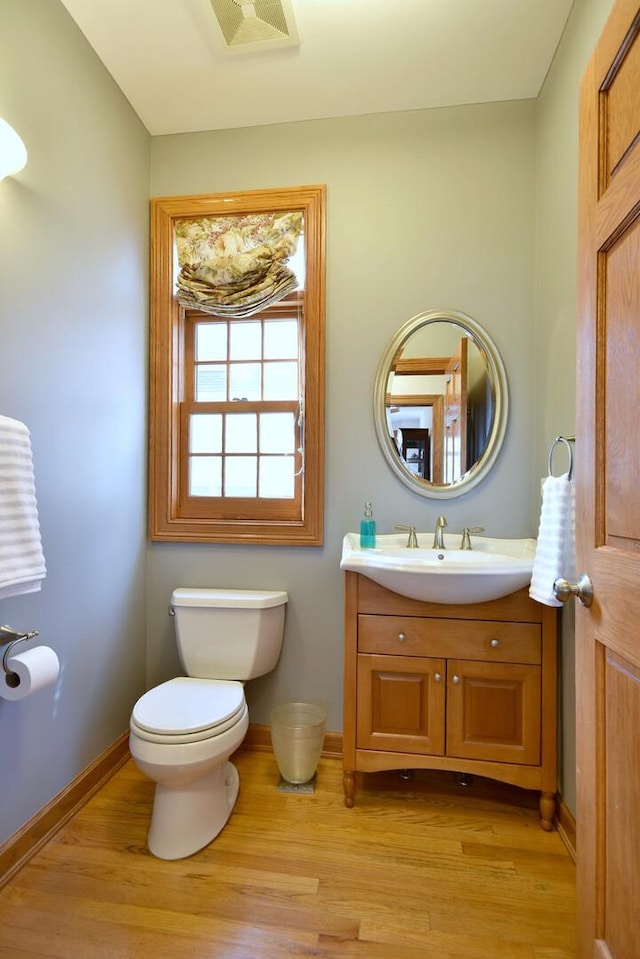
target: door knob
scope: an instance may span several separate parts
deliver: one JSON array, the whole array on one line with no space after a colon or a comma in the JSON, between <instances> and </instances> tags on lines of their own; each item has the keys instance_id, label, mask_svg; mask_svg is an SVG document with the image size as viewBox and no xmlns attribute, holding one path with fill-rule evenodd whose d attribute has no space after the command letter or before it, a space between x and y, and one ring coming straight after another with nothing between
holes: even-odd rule
<instances>
[{"instance_id":1,"label":"door knob","mask_svg":"<svg viewBox=\"0 0 640 959\"><path fill-rule=\"evenodd\" d=\"M593 588L592 583L589 577L586 573L582 573L574 584L563 578L557 579L554 583L553 588L555 597L563 603L567 602L574 595L583 606L587 607L591 606L593 598Z\"/></svg>"}]
</instances>

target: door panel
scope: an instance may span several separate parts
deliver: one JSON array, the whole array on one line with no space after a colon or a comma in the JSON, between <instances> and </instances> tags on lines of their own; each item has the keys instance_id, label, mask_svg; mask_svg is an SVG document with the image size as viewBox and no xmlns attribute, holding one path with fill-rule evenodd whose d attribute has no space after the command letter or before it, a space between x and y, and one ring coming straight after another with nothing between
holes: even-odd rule
<instances>
[{"instance_id":1,"label":"door panel","mask_svg":"<svg viewBox=\"0 0 640 959\"><path fill-rule=\"evenodd\" d=\"M633 145L640 126L640 99L637 94L640 89L640 47L636 44L625 54L607 90L606 128L607 162L607 170L610 177L614 175L625 158L627 152Z\"/></svg>"},{"instance_id":2,"label":"door panel","mask_svg":"<svg viewBox=\"0 0 640 959\"><path fill-rule=\"evenodd\" d=\"M634 282L637 266L640 262L640 217L603 256L606 266L604 282L605 307L603 319L606 342L604 396L605 442L604 459L606 466L605 478L604 544L640 551L640 483L629 481L631 477L640 477L640 444L629 443L629 411L640 409L640 377L638 373L638 359L640 355L640 323L629 323L629 316L640 317L640 283Z\"/></svg>"},{"instance_id":3,"label":"door panel","mask_svg":"<svg viewBox=\"0 0 640 959\"><path fill-rule=\"evenodd\" d=\"M640 848L640 820L634 798L640 795L640 769L637 764L629 763L628 756L640 756L640 670L631 663L607 651L604 662L605 708L604 724L605 728L604 745L606 794L603 798L606 820L604 831L606 838L606 892L604 938L613 957L632 957L638 945L638 910L640 906L640 872L635 858Z\"/></svg>"}]
</instances>

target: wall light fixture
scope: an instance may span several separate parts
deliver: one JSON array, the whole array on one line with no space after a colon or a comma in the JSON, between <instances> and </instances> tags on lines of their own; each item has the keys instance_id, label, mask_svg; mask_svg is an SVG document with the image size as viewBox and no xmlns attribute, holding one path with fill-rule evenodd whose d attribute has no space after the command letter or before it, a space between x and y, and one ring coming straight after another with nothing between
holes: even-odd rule
<instances>
[{"instance_id":1,"label":"wall light fixture","mask_svg":"<svg viewBox=\"0 0 640 959\"><path fill-rule=\"evenodd\" d=\"M21 138L8 122L0 117L0 180L13 175L23 169L27 161L27 150Z\"/></svg>"}]
</instances>

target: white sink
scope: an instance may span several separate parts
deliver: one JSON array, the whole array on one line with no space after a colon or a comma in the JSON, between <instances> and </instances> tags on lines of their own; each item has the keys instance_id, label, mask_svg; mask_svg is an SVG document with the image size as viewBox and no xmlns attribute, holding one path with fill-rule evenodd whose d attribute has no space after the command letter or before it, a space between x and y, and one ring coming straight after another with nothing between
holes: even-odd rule
<instances>
[{"instance_id":1,"label":"white sink","mask_svg":"<svg viewBox=\"0 0 640 959\"><path fill-rule=\"evenodd\" d=\"M448 604L465 604L485 602L503 597L530 584L536 545L535 539L498 539L472 535L472 550L459 550L461 534L445 534L445 549L432 549L433 537L432 533L418 533L418 548L407 548L407 534L385 534L376 536L376 547L372 549L360 548L358 533L345 534L340 565L342 569L357 572L390 590L407 597L428 602Z\"/></svg>"}]
</instances>

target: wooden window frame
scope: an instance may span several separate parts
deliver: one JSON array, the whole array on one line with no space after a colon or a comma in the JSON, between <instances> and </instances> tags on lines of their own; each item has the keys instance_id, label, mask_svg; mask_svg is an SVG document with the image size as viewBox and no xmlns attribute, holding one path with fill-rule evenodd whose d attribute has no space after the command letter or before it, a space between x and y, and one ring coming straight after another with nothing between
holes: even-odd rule
<instances>
[{"instance_id":1,"label":"wooden window frame","mask_svg":"<svg viewBox=\"0 0 640 959\"><path fill-rule=\"evenodd\" d=\"M150 407L149 474L149 538L153 541L318 546L323 544L324 475L325 285L325 187L321 185L210 195L156 198L151 201ZM306 267L303 322L304 351L302 373L304 389L304 463L300 519L283 521L276 515L239 519L227 516L190 516L181 507L181 484L185 475L181 462L181 432L184 422L183 404L186 398L186 311L175 297L175 220L193 217L280 212L303 211Z\"/></svg>"}]
</instances>

